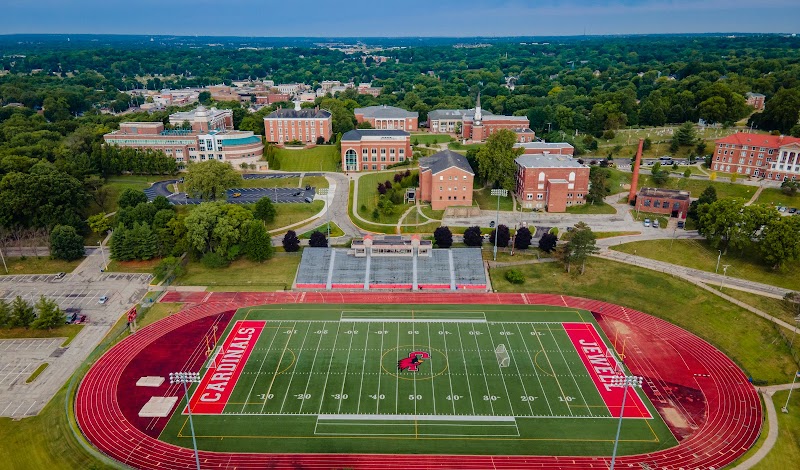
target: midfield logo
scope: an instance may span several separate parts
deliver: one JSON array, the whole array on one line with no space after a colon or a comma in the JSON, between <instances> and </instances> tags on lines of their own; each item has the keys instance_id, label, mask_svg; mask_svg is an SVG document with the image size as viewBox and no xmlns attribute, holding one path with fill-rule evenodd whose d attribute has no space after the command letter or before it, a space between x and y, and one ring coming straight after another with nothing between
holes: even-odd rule
<instances>
[{"instance_id":1,"label":"midfield logo","mask_svg":"<svg viewBox=\"0 0 800 470\"><path fill-rule=\"evenodd\" d=\"M408 371L414 372L418 371L418 366L424 362L423 359L429 359L430 357L429 353L422 351L417 351L409 353L408 357L400 359L398 362L398 370L403 371L407 370Z\"/></svg>"}]
</instances>

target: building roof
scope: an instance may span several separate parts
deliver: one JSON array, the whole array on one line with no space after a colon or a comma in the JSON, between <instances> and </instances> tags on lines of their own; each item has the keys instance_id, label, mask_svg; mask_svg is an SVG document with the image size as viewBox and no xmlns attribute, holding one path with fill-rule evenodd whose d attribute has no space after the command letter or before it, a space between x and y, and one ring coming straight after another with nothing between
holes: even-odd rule
<instances>
[{"instance_id":1,"label":"building roof","mask_svg":"<svg viewBox=\"0 0 800 470\"><path fill-rule=\"evenodd\" d=\"M171 123L190 122L195 122L196 120L209 121L219 116L228 114L232 115L232 111L225 109L218 109L213 107L209 109L201 105L192 110L183 112L178 112L170 114L169 119Z\"/></svg>"},{"instance_id":2,"label":"building roof","mask_svg":"<svg viewBox=\"0 0 800 470\"><path fill-rule=\"evenodd\" d=\"M419 165L421 169L430 169L432 175L437 174L449 168L454 167L458 168L470 174L475 175L465 156L447 149L449 150L444 150L427 157L423 157L419 159Z\"/></svg>"},{"instance_id":3,"label":"building roof","mask_svg":"<svg viewBox=\"0 0 800 470\"><path fill-rule=\"evenodd\" d=\"M587 166L581 164L576 160L571 157L565 155L549 154L528 154L519 156L515 160L516 163L525 168L583 168Z\"/></svg>"},{"instance_id":4,"label":"building roof","mask_svg":"<svg viewBox=\"0 0 800 470\"><path fill-rule=\"evenodd\" d=\"M515 132L515 133L528 134L535 134L535 133L532 129L528 128L515 128L511 130Z\"/></svg>"},{"instance_id":5,"label":"building roof","mask_svg":"<svg viewBox=\"0 0 800 470\"><path fill-rule=\"evenodd\" d=\"M428 121L434 120L449 119L449 120L456 119L463 119L466 115L473 116L475 111L475 107L470 109L441 109L433 110L428 113ZM482 115L484 119L488 116L492 116L494 115L484 110L482 110Z\"/></svg>"},{"instance_id":6,"label":"building roof","mask_svg":"<svg viewBox=\"0 0 800 470\"><path fill-rule=\"evenodd\" d=\"M722 143L739 145L756 146L762 147L777 148L784 145L800 142L800 138L797 138L789 136L779 136L764 134L758 134L741 132L739 133L732 134L724 138L716 140L717 144Z\"/></svg>"},{"instance_id":7,"label":"building roof","mask_svg":"<svg viewBox=\"0 0 800 470\"><path fill-rule=\"evenodd\" d=\"M674 199L686 200L690 198L690 193L687 191L670 189L654 188L641 188L638 193L639 195L653 197L669 198Z\"/></svg>"},{"instance_id":8,"label":"building roof","mask_svg":"<svg viewBox=\"0 0 800 470\"><path fill-rule=\"evenodd\" d=\"M278 109L269 114L265 119L302 119L319 118L324 119L328 118L332 115L328 110L308 108L298 110L294 109L282 108L283 109Z\"/></svg>"},{"instance_id":9,"label":"building roof","mask_svg":"<svg viewBox=\"0 0 800 470\"><path fill-rule=\"evenodd\" d=\"M485 122L496 121L518 121L528 123L529 119L525 116L518 116L496 115L488 114L481 111L481 121ZM463 120L467 120L471 121L474 117L474 113L471 115L465 115Z\"/></svg>"},{"instance_id":10,"label":"building roof","mask_svg":"<svg viewBox=\"0 0 800 470\"><path fill-rule=\"evenodd\" d=\"M758 98L765 97L765 95L758 93L753 92L749 92L745 94L747 95L745 96L750 97Z\"/></svg>"},{"instance_id":11,"label":"building roof","mask_svg":"<svg viewBox=\"0 0 800 470\"><path fill-rule=\"evenodd\" d=\"M381 119L396 118L418 118L419 114L418 112L413 112L397 107L384 105L380 106L372 106L361 108L356 108L353 113L357 115L362 115L367 118L376 118Z\"/></svg>"},{"instance_id":12,"label":"building roof","mask_svg":"<svg viewBox=\"0 0 800 470\"><path fill-rule=\"evenodd\" d=\"M355 129L345 133L342 137L340 141L360 141L364 137L395 137L410 136L409 133L401 130L373 129Z\"/></svg>"},{"instance_id":13,"label":"building roof","mask_svg":"<svg viewBox=\"0 0 800 470\"><path fill-rule=\"evenodd\" d=\"M559 143L537 142L530 142L526 143L517 143L513 146L517 148L522 148L527 150L531 149L536 150L540 150L543 152L555 149L564 149L566 148L575 150L573 146L567 143Z\"/></svg>"}]
</instances>

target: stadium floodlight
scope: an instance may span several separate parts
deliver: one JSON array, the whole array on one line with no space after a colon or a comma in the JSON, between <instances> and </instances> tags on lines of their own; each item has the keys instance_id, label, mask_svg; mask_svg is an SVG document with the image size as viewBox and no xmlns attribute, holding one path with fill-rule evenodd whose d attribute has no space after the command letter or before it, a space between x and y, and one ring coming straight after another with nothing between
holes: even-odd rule
<instances>
[{"instance_id":1,"label":"stadium floodlight","mask_svg":"<svg viewBox=\"0 0 800 470\"><path fill-rule=\"evenodd\" d=\"M623 396L618 427L615 438L610 469L613 470L615 465L615 461L622 423L624 414L624 410L628 387L640 388L642 386L643 378L638 376L631 376L620 375L612 377L610 385L614 387L623 387Z\"/></svg>"},{"instance_id":2,"label":"stadium floodlight","mask_svg":"<svg viewBox=\"0 0 800 470\"><path fill-rule=\"evenodd\" d=\"M497 242L499 231L499 213L500 197L507 197L508 193L508 190L500 188L496 189L491 189L490 195L497 196L497 208L495 222L495 231L494 242L493 257L493 261L496 261L497 251Z\"/></svg>"},{"instance_id":3,"label":"stadium floodlight","mask_svg":"<svg viewBox=\"0 0 800 470\"><path fill-rule=\"evenodd\" d=\"M174 384L179 383L183 384L186 400L192 438L197 470L200 470L200 464L198 451L193 423L187 384L200 382L200 374L196 372L175 372L173 373L169 373L170 384Z\"/></svg>"}]
</instances>

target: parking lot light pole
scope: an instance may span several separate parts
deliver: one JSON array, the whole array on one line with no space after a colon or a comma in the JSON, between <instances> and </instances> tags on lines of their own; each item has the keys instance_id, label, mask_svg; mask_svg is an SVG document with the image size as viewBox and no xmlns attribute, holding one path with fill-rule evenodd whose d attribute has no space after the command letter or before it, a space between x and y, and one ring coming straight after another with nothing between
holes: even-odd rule
<instances>
[{"instance_id":1,"label":"parking lot light pole","mask_svg":"<svg viewBox=\"0 0 800 470\"><path fill-rule=\"evenodd\" d=\"M716 273L718 273L721 257L721 250L718 250L719 253L716 267L715 272Z\"/></svg>"},{"instance_id":2,"label":"parking lot light pole","mask_svg":"<svg viewBox=\"0 0 800 470\"><path fill-rule=\"evenodd\" d=\"M176 372L169 374L170 383L173 384L179 383L183 384L186 398L188 414L195 457L197 470L201 470L198 451L193 423L187 384L192 383L196 383L200 381L200 374L192 372Z\"/></svg>"},{"instance_id":3,"label":"parking lot light pole","mask_svg":"<svg viewBox=\"0 0 800 470\"><path fill-rule=\"evenodd\" d=\"M620 412L620 416L614 444L610 466L611 470L615 469L615 462L621 428L624 414L624 410L628 387L641 387L642 385L643 378L638 376L629 376L621 375L619 376L612 377L610 385L623 388L623 397Z\"/></svg>"},{"instance_id":4,"label":"parking lot light pole","mask_svg":"<svg viewBox=\"0 0 800 470\"><path fill-rule=\"evenodd\" d=\"M495 233L494 242L493 257L493 261L496 261L497 251L497 242L499 231L499 211L500 197L506 197L508 194L508 190L500 188L498 189L492 189L490 194L493 196L497 196L497 208L495 222Z\"/></svg>"},{"instance_id":5,"label":"parking lot light pole","mask_svg":"<svg viewBox=\"0 0 800 470\"><path fill-rule=\"evenodd\" d=\"M105 255L103 245L103 240L101 239L99 243L101 254L103 260L104 268L105 266L105 271L108 271L108 264Z\"/></svg>"},{"instance_id":6,"label":"parking lot light pole","mask_svg":"<svg viewBox=\"0 0 800 470\"><path fill-rule=\"evenodd\" d=\"M317 191L320 196L324 196L325 198L327 217L327 238L330 239L331 207L330 202L328 198L329 194L329 188L319 188ZM330 245L330 240L329 243Z\"/></svg>"}]
</instances>

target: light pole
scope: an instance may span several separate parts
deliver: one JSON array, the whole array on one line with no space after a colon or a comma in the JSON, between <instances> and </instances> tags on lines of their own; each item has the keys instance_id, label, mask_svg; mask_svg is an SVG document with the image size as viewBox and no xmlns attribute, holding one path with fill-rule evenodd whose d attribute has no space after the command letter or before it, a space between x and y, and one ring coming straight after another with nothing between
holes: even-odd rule
<instances>
[{"instance_id":1,"label":"light pole","mask_svg":"<svg viewBox=\"0 0 800 470\"><path fill-rule=\"evenodd\" d=\"M193 444L197 470L200 470L200 464L198 451L195 434L194 430L189 397L187 384L192 383L196 383L200 381L200 374L192 372L176 372L169 374L170 383L173 384L179 383L183 384L186 397L187 407Z\"/></svg>"},{"instance_id":2,"label":"light pole","mask_svg":"<svg viewBox=\"0 0 800 470\"><path fill-rule=\"evenodd\" d=\"M797 329L800 324L800 315L795 315L794 320L796 324L791 341L790 342L790 351L793 345L793 342L797 333Z\"/></svg>"},{"instance_id":3,"label":"light pole","mask_svg":"<svg viewBox=\"0 0 800 470\"><path fill-rule=\"evenodd\" d=\"M330 202L328 198L329 194L329 188L321 188L317 190L317 191L320 196L324 196L325 198L327 216L327 238L330 239L330 234L331 206Z\"/></svg>"},{"instance_id":4,"label":"light pole","mask_svg":"<svg viewBox=\"0 0 800 470\"><path fill-rule=\"evenodd\" d=\"M615 438L610 469L613 470L615 466L615 462L617 450L624 413L624 409L628 387L641 387L642 385L643 378L638 376L627 376L621 375L619 376L612 377L610 386L623 387L623 396L618 427Z\"/></svg>"},{"instance_id":5,"label":"light pole","mask_svg":"<svg viewBox=\"0 0 800 470\"><path fill-rule=\"evenodd\" d=\"M496 189L492 189L490 194L493 196L497 196L497 207L495 223L494 250L493 248L493 261L496 261L497 249L497 242L499 231L499 211L500 197L507 197L508 194L508 190L500 188Z\"/></svg>"},{"instance_id":6,"label":"light pole","mask_svg":"<svg viewBox=\"0 0 800 470\"><path fill-rule=\"evenodd\" d=\"M800 371L796 371L796 373L793 379L792 385L789 391L785 405L782 409L783 414L784 413L788 413L788 406L789 402L797 377L800 377Z\"/></svg>"},{"instance_id":7,"label":"light pole","mask_svg":"<svg viewBox=\"0 0 800 470\"><path fill-rule=\"evenodd\" d=\"M727 270L727 268L731 266L732 265L723 265L723 278L722 283L720 287L720 291L722 291L722 289L724 286L726 278Z\"/></svg>"},{"instance_id":8,"label":"light pole","mask_svg":"<svg viewBox=\"0 0 800 470\"><path fill-rule=\"evenodd\" d=\"M105 271L108 271L108 264L105 255L103 247L103 240L101 239L99 243L101 254L103 261L105 269Z\"/></svg>"},{"instance_id":9,"label":"light pole","mask_svg":"<svg viewBox=\"0 0 800 470\"><path fill-rule=\"evenodd\" d=\"M8 274L9 273L4 256L2 252L2 249L0 249L0 258L2 258L2 260L5 270L6 274Z\"/></svg>"},{"instance_id":10,"label":"light pole","mask_svg":"<svg viewBox=\"0 0 800 470\"><path fill-rule=\"evenodd\" d=\"M715 273L718 273L721 256L721 250L718 250L719 253L717 262L715 270Z\"/></svg>"}]
</instances>

